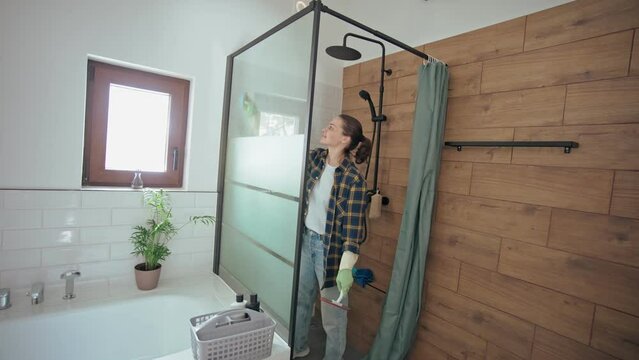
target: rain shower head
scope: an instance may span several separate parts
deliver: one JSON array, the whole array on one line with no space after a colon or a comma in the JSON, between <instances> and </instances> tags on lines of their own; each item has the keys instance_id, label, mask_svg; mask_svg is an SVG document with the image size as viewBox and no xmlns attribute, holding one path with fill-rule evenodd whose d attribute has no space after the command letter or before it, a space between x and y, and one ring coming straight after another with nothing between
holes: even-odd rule
<instances>
[{"instance_id":1,"label":"rain shower head","mask_svg":"<svg viewBox=\"0 0 639 360\"><path fill-rule=\"evenodd\" d=\"M330 46L326 49L326 53L332 57L342 60L346 60L350 61L360 59L362 54L358 51L345 45L336 45L334 46Z\"/></svg>"}]
</instances>

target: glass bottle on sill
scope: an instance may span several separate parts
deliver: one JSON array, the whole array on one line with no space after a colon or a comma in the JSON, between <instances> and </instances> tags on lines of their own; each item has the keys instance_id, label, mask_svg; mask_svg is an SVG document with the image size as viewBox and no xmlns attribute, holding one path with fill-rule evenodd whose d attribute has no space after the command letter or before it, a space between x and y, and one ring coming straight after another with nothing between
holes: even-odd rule
<instances>
[{"instance_id":1,"label":"glass bottle on sill","mask_svg":"<svg viewBox=\"0 0 639 360\"><path fill-rule=\"evenodd\" d=\"M134 189L142 189L143 187L142 175L140 171L138 171L134 173L133 182L132 180L131 187Z\"/></svg>"}]
</instances>

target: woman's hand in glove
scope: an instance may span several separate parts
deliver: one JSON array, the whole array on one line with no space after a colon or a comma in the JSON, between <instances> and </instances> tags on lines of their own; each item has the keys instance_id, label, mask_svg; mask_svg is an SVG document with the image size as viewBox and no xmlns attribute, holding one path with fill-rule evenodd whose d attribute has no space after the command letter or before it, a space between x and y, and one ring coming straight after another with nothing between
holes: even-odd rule
<instances>
[{"instance_id":1,"label":"woman's hand in glove","mask_svg":"<svg viewBox=\"0 0 639 360\"><path fill-rule=\"evenodd\" d=\"M344 295L348 293L352 285L353 281L352 269L341 269L338 273L336 280L337 286L339 291L344 293Z\"/></svg>"}]
</instances>

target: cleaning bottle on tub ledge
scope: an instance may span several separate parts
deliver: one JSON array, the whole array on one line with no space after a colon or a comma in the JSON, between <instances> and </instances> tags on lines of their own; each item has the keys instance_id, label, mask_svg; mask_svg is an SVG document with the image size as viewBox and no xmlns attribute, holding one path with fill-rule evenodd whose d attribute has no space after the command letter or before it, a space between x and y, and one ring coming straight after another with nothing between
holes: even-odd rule
<instances>
[{"instance_id":1,"label":"cleaning bottle on tub ledge","mask_svg":"<svg viewBox=\"0 0 639 360\"><path fill-rule=\"evenodd\" d=\"M260 303L258 300L258 296L255 292L254 294L250 294L250 299L248 303L246 304L246 308L254 310L259 312L261 311L260 307Z\"/></svg>"},{"instance_id":2,"label":"cleaning bottle on tub ledge","mask_svg":"<svg viewBox=\"0 0 639 360\"><path fill-rule=\"evenodd\" d=\"M244 301L244 295L242 294L236 294L236 297L235 302L231 303L229 307L231 309L242 309L246 308L247 303L245 299Z\"/></svg>"}]
</instances>

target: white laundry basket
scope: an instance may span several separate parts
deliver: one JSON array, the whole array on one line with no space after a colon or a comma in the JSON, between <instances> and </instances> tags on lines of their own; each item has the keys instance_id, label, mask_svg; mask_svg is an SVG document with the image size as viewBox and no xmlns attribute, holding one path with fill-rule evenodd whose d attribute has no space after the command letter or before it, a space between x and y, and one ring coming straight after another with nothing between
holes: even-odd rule
<instances>
[{"instance_id":1,"label":"white laundry basket","mask_svg":"<svg viewBox=\"0 0 639 360\"><path fill-rule=\"evenodd\" d=\"M193 356L195 360L258 360L268 358L271 354L276 323L266 314L249 309L233 309L194 317L190 319L191 327L191 341Z\"/></svg>"}]
</instances>

